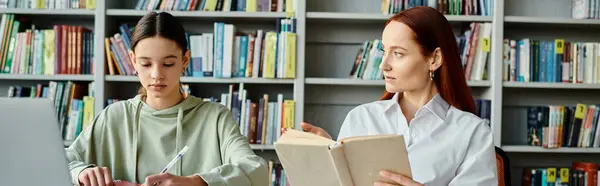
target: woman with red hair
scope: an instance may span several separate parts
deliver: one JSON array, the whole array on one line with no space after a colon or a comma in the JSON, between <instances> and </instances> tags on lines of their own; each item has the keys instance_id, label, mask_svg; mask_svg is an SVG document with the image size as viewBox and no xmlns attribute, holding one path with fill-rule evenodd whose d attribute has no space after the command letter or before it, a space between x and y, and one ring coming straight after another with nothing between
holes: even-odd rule
<instances>
[{"instance_id":1,"label":"woman with red hair","mask_svg":"<svg viewBox=\"0 0 600 186\"><path fill-rule=\"evenodd\" d=\"M382 36L384 55L379 68L384 73L386 92L380 100L358 106L348 113L338 135L338 139L353 136L381 134L399 134L404 136L412 172L412 179L399 174L384 170L380 172L381 176L394 180L394 183L375 183L375 185L402 185L406 186L429 185L497 185L497 177L494 145L491 130L487 121L476 116L473 97L465 80L457 44L451 26L442 13L430 7L416 7L396 14L387 21ZM302 129L331 139L329 134L321 128L302 122Z\"/></svg>"}]
</instances>

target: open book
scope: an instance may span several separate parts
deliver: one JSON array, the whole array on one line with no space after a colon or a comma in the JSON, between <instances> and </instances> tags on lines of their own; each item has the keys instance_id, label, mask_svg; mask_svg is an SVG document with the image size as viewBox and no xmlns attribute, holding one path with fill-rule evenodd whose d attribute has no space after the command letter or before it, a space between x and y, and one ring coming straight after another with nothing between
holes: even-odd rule
<instances>
[{"instance_id":1,"label":"open book","mask_svg":"<svg viewBox=\"0 0 600 186\"><path fill-rule=\"evenodd\" d=\"M287 130L274 145L276 152L292 186L358 186L373 185L375 181L389 181L378 175L381 170L387 170L401 174L410 178L412 177L403 136L399 135L376 135L352 137L343 139L338 142L311 133L295 130Z\"/></svg>"}]
</instances>

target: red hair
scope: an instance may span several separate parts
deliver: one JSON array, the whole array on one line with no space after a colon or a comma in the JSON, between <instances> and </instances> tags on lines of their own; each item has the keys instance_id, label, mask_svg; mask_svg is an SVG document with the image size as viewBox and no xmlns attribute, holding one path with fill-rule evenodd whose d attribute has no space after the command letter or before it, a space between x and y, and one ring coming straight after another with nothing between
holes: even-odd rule
<instances>
[{"instance_id":1,"label":"red hair","mask_svg":"<svg viewBox=\"0 0 600 186\"><path fill-rule=\"evenodd\" d=\"M430 55L435 49L439 47L441 51L443 62L441 66L434 73L434 81L437 89L443 99L451 105L463 111L470 112L474 114L476 110L473 96L470 89L467 84L461 62L458 48L452 28L450 24L447 20L444 15L437 10L426 6L421 6L409 9L396 14L385 22L386 27L390 22L395 21L400 22L408 26L414 33L415 40L420 47L424 55ZM391 98L395 95L386 91L380 100L386 100Z\"/></svg>"}]
</instances>

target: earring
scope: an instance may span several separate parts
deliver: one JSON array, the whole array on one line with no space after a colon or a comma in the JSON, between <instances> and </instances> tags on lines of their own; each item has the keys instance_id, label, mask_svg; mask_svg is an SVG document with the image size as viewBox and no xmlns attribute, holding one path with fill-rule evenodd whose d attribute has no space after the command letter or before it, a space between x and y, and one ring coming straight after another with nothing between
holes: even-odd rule
<instances>
[{"instance_id":1,"label":"earring","mask_svg":"<svg viewBox=\"0 0 600 186\"><path fill-rule=\"evenodd\" d=\"M430 79L433 80L434 76L434 72L432 71L430 71L429 76L430 74Z\"/></svg>"}]
</instances>

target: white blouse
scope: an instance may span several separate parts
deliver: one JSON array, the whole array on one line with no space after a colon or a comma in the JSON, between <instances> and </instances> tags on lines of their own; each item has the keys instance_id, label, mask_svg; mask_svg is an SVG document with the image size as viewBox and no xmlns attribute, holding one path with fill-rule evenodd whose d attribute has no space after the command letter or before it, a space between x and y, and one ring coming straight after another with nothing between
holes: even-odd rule
<instances>
[{"instance_id":1,"label":"white blouse","mask_svg":"<svg viewBox=\"0 0 600 186\"><path fill-rule=\"evenodd\" d=\"M409 126L397 101L398 97L398 92L392 99L377 101L361 105L351 110L346 117L338 136L338 140L353 136L383 134L398 134L403 135L406 143L413 180L428 186L438 186L446 185L465 186L469 185L486 186L498 186L497 175L497 170L492 133L487 121L480 118L473 114L458 109L448 104L439 94L435 96L425 105L417 111Z\"/></svg>"}]
</instances>

